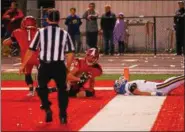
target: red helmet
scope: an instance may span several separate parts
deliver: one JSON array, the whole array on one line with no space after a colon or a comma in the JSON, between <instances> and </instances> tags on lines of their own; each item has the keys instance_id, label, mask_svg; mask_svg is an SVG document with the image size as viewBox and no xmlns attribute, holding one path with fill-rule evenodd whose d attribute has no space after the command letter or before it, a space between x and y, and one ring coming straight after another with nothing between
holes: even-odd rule
<instances>
[{"instance_id":1,"label":"red helmet","mask_svg":"<svg viewBox=\"0 0 185 132\"><path fill-rule=\"evenodd\" d=\"M27 16L22 20L21 24L21 28L25 29L26 28L36 28L37 27L36 20L33 16Z\"/></svg>"},{"instance_id":2,"label":"red helmet","mask_svg":"<svg viewBox=\"0 0 185 132\"><path fill-rule=\"evenodd\" d=\"M86 57L85 57L88 64L92 65L93 64L97 62L99 58L99 54L98 49L94 48L91 48L87 50L86 53Z\"/></svg>"}]
</instances>

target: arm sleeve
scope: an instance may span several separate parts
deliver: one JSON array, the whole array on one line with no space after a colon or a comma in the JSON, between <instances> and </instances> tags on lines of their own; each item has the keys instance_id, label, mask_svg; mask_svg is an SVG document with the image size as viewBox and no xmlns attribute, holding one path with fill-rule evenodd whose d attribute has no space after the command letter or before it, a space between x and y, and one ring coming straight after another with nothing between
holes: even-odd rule
<instances>
[{"instance_id":1,"label":"arm sleeve","mask_svg":"<svg viewBox=\"0 0 185 132\"><path fill-rule=\"evenodd\" d=\"M87 19L88 13L88 11L87 11L83 14L83 18Z\"/></svg>"},{"instance_id":2,"label":"arm sleeve","mask_svg":"<svg viewBox=\"0 0 185 132\"><path fill-rule=\"evenodd\" d=\"M10 11L11 10L7 10L3 15L2 19L5 19L5 16L8 15L8 14Z\"/></svg>"},{"instance_id":3,"label":"arm sleeve","mask_svg":"<svg viewBox=\"0 0 185 132\"><path fill-rule=\"evenodd\" d=\"M68 25L69 23L69 18L67 16L65 23L65 25Z\"/></svg>"},{"instance_id":4,"label":"arm sleeve","mask_svg":"<svg viewBox=\"0 0 185 132\"><path fill-rule=\"evenodd\" d=\"M77 58L75 59L74 59L72 63L70 68L70 72L71 72L75 69L73 68L80 68L80 63L78 58Z\"/></svg>"},{"instance_id":5,"label":"arm sleeve","mask_svg":"<svg viewBox=\"0 0 185 132\"><path fill-rule=\"evenodd\" d=\"M101 18L100 25L101 29L103 29L104 19L103 17L105 16L103 14Z\"/></svg>"},{"instance_id":6,"label":"arm sleeve","mask_svg":"<svg viewBox=\"0 0 185 132\"><path fill-rule=\"evenodd\" d=\"M38 49L40 42L40 33L41 32L37 31L29 47L30 50L36 51Z\"/></svg>"},{"instance_id":7,"label":"arm sleeve","mask_svg":"<svg viewBox=\"0 0 185 132\"><path fill-rule=\"evenodd\" d=\"M96 64L92 66L93 68L90 72L94 78L95 77L102 75L103 71L101 66L98 64Z\"/></svg>"},{"instance_id":8,"label":"arm sleeve","mask_svg":"<svg viewBox=\"0 0 185 132\"><path fill-rule=\"evenodd\" d=\"M78 18L79 20L79 25L82 25L82 22L80 17Z\"/></svg>"},{"instance_id":9,"label":"arm sleeve","mask_svg":"<svg viewBox=\"0 0 185 132\"><path fill-rule=\"evenodd\" d=\"M65 52L66 53L74 52L75 50L75 48L71 38L69 34L67 33L66 39Z\"/></svg>"},{"instance_id":10,"label":"arm sleeve","mask_svg":"<svg viewBox=\"0 0 185 132\"><path fill-rule=\"evenodd\" d=\"M114 13L113 17L114 25L116 24L116 15Z\"/></svg>"}]
</instances>

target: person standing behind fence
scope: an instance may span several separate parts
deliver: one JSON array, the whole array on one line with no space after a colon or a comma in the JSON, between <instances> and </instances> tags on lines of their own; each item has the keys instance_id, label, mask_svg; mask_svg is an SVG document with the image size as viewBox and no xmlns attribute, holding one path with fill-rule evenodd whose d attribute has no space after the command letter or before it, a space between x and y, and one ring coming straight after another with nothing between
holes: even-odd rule
<instances>
[{"instance_id":1,"label":"person standing behind fence","mask_svg":"<svg viewBox=\"0 0 185 132\"><path fill-rule=\"evenodd\" d=\"M50 9L47 8L43 10L42 20L43 18L42 23L42 27L45 27L49 25L47 21L48 15L48 10Z\"/></svg>"},{"instance_id":2,"label":"person standing behind fence","mask_svg":"<svg viewBox=\"0 0 185 132\"><path fill-rule=\"evenodd\" d=\"M67 117L68 97L68 93L66 90L67 86L66 85L66 76L68 69L65 67L69 68L74 58L74 53L75 49L69 34L64 30L60 28L58 24L60 19L60 14L58 10L52 9L53 10L49 10L47 20L49 24L47 27L39 29L29 47L29 49L26 54L23 62L20 68L20 73L22 73L23 72L28 61L36 50L40 48L39 58L40 60L40 65L38 69L38 83L39 87L37 91L43 107L46 113L46 117L45 121L47 122L51 122L52 120L52 112L50 107L51 103L48 99L48 95L49 91L47 85L49 81L53 78L55 80L58 90L59 119L62 124L66 124L67 122ZM65 55L67 55L66 58L66 62L67 64L65 65L64 61L65 59Z\"/></svg>"},{"instance_id":3,"label":"person standing behind fence","mask_svg":"<svg viewBox=\"0 0 185 132\"><path fill-rule=\"evenodd\" d=\"M10 37L13 30L18 29L16 28L20 28L20 25L22 20L24 16L23 12L19 9L17 8L17 4L14 0L13 2L12 0L10 9L6 11L2 17L2 19L5 23L6 30L5 37L6 38Z\"/></svg>"},{"instance_id":4,"label":"person standing behind fence","mask_svg":"<svg viewBox=\"0 0 185 132\"><path fill-rule=\"evenodd\" d=\"M177 55L181 55L182 53L182 49L183 47L183 52L185 55L185 41L184 43L185 35L185 12L184 3L183 1L179 1L178 4L179 4L179 8L176 12L174 19L174 24L176 32L176 51Z\"/></svg>"},{"instance_id":5,"label":"person standing behind fence","mask_svg":"<svg viewBox=\"0 0 185 132\"><path fill-rule=\"evenodd\" d=\"M124 15L123 13L119 13L118 18L115 25L113 33L114 44L117 45L118 43L118 55L119 55L123 54L124 50L124 43L126 32L126 23L124 21Z\"/></svg>"},{"instance_id":6,"label":"person standing behind fence","mask_svg":"<svg viewBox=\"0 0 185 132\"><path fill-rule=\"evenodd\" d=\"M101 21L101 29L103 30L104 46L104 54L107 55L109 54L109 46L110 48L110 54L113 55L114 53L113 35L113 32L116 20L116 15L111 11L111 7L110 5L106 5L105 8L105 12L102 16ZM110 47L109 44L109 40L110 42Z\"/></svg>"},{"instance_id":7,"label":"person standing behind fence","mask_svg":"<svg viewBox=\"0 0 185 132\"><path fill-rule=\"evenodd\" d=\"M90 3L89 6L88 10L83 14L83 18L87 19L86 20L86 37L87 43L90 49L91 48L97 48L98 32L98 24L97 22L98 14L95 10L95 3Z\"/></svg>"},{"instance_id":8,"label":"person standing behind fence","mask_svg":"<svg viewBox=\"0 0 185 132\"><path fill-rule=\"evenodd\" d=\"M70 11L71 15L70 15L66 18L65 25L67 25L68 29L68 33L69 33L75 46L76 52L77 53L79 53L80 52L81 44L80 28L80 27L82 23L80 17L75 14L76 13L76 9L75 8L71 8Z\"/></svg>"}]
</instances>

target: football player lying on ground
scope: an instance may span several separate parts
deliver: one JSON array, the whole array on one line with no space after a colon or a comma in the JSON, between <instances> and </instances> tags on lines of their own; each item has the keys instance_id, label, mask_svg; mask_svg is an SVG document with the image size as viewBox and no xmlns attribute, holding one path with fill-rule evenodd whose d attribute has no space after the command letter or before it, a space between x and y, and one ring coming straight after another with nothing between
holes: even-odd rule
<instances>
[{"instance_id":1,"label":"football player lying on ground","mask_svg":"<svg viewBox=\"0 0 185 132\"><path fill-rule=\"evenodd\" d=\"M164 82L160 82L160 83L150 81L142 80L138 80L127 82L127 80L123 78L125 77L120 77L118 81L117 79L114 84L114 90L115 90L117 94L131 95L135 95L152 96L163 96L168 95L168 93L172 90L176 88L184 83L185 77L184 75L180 75L182 76L172 77L170 78L165 80Z\"/></svg>"},{"instance_id":2,"label":"football player lying on ground","mask_svg":"<svg viewBox=\"0 0 185 132\"><path fill-rule=\"evenodd\" d=\"M76 58L73 62L70 68L70 70L67 76L67 80L69 93L69 96L78 97L89 97L94 96L95 92L94 87L95 81L95 77L100 76L102 73L102 69L100 65L97 62L99 58L99 53L97 49L95 48L91 48L86 51L86 55L85 58ZM56 88L50 88L50 92L54 92L58 89Z\"/></svg>"},{"instance_id":3,"label":"football player lying on ground","mask_svg":"<svg viewBox=\"0 0 185 132\"><path fill-rule=\"evenodd\" d=\"M24 18L21 23L21 28L17 29L12 32L11 37L3 41L3 45L5 45L9 46L16 42L18 42L21 52L21 62L23 62L23 60L27 50L28 50L30 44L37 31L36 19L35 18L31 16L28 16ZM33 67L34 66L38 67L39 63L38 59L38 52L39 51L35 52L31 59L29 60L28 65L27 63L24 73L25 71L25 81L29 88L29 93L26 95L31 96L33 96L34 95L33 80L31 75Z\"/></svg>"}]
</instances>

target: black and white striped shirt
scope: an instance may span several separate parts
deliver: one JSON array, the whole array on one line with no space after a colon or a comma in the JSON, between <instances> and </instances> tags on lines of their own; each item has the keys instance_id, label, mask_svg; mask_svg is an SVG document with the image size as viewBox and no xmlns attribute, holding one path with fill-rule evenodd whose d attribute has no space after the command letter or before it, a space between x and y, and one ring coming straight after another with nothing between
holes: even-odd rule
<instances>
[{"instance_id":1,"label":"black and white striped shirt","mask_svg":"<svg viewBox=\"0 0 185 132\"><path fill-rule=\"evenodd\" d=\"M29 49L34 51L38 49L39 47L40 51L39 58L40 60L45 62L60 61L64 61L64 57L65 53L74 52L75 50L73 43L70 36L66 31L62 29L57 25L51 24L53 25L48 26L44 28L39 29L36 34L30 45Z\"/></svg>"}]
</instances>

